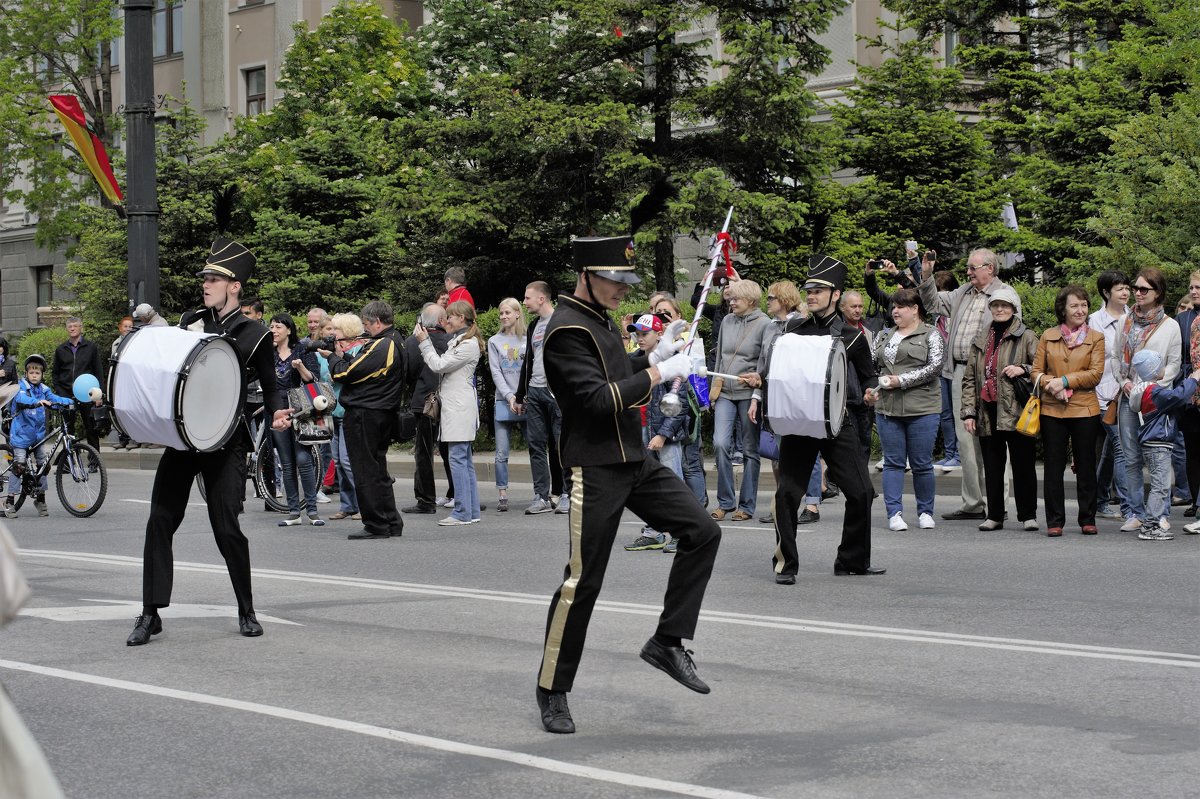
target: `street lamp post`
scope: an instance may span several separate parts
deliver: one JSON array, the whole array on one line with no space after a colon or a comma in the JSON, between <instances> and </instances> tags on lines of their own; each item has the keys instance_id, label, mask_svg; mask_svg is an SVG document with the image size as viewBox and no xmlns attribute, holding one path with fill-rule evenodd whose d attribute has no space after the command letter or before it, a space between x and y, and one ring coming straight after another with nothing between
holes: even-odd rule
<instances>
[{"instance_id":1,"label":"street lamp post","mask_svg":"<svg viewBox=\"0 0 1200 799\"><path fill-rule=\"evenodd\" d=\"M124 0L125 24L125 109L127 133L127 190L125 207L128 220L128 285L130 309L147 302L156 309L160 308L158 253L158 211L156 181L155 118L152 23L155 0Z\"/></svg>"}]
</instances>

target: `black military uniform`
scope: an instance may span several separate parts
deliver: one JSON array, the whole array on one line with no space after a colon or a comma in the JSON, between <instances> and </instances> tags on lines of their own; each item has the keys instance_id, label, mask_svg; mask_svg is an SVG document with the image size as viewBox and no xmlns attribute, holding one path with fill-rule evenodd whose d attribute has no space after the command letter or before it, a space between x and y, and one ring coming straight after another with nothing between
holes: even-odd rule
<instances>
[{"instance_id":1,"label":"black military uniform","mask_svg":"<svg viewBox=\"0 0 1200 799\"><path fill-rule=\"evenodd\" d=\"M208 513L218 548L225 560L237 600L241 635L258 636L263 632L255 617L251 586L251 569L248 543L237 518L242 511L246 477L246 455L251 444L248 429L240 424L237 433L220 449L210 452L184 451L167 448L163 452L154 480L144 551L143 594L144 610L126 643L141 646L162 629L156 609L170 606L173 581L172 538L182 521L196 474L203 475L207 495ZM239 391L244 398L246 382L256 378L261 382L267 415L263 422L270 425L270 417L285 404L275 385L274 356L269 333L261 323L244 317L236 304L224 313L206 307L184 313L178 326L191 330L228 336L235 344L245 371ZM216 275L245 284L254 270L255 258L243 245L225 238L218 238L199 276Z\"/></svg>"},{"instance_id":2,"label":"black military uniform","mask_svg":"<svg viewBox=\"0 0 1200 799\"><path fill-rule=\"evenodd\" d=\"M871 514L874 492L866 466L860 455L860 444L855 425L846 417L836 438L826 439L788 435L780 436L779 451L780 480L773 503L777 548L773 558L776 581L783 584L794 584L799 565L796 541L797 517L818 453L825 458L830 480L839 486L846 499L842 538L834 567L836 575L882 574L885 570L870 568ZM783 334L830 336L843 338L847 355L847 394L862 394L877 383L870 345L861 330L845 324L832 298L832 292L843 290L846 266L832 257L813 256L804 289L823 288L831 290L831 299L827 312L789 321Z\"/></svg>"},{"instance_id":3,"label":"black military uniform","mask_svg":"<svg viewBox=\"0 0 1200 799\"><path fill-rule=\"evenodd\" d=\"M575 295L562 295L548 326L544 343L547 380L563 411L560 450L563 465L570 469L570 556L562 584L554 595L548 613L544 651L538 679L538 699L544 726L551 732L574 732L574 726L566 707L565 693L571 689L584 645L588 623L599 592L624 508L628 508L654 528L670 530L681 540L672 565L657 632L641 652L643 658L692 689L706 694L709 688L695 676L693 665L679 640L692 638L720 539L721 529L703 510L681 479L657 460L648 457L642 440L639 407L650 401L651 379L647 355L625 353L619 330L604 307ZM629 237L610 239L576 239L573 245L576 271L615 281L633 283L638 280L626 253Z\"/></svg>"}]
</instances>

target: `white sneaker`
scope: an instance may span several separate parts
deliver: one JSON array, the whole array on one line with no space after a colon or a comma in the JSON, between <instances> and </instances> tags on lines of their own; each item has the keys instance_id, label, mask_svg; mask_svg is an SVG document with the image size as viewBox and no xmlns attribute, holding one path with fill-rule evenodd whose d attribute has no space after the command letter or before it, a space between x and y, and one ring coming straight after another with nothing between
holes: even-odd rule
<instances>
[{"instance_id":1,"label":"white sneaker","mask_svg":"<svg viewBox=\"0 0 1200 799\"><path fill-rule=\"evenodd\" d=\"M1158 525L1160 529L1165 530L1171 530L1171 525L1168 517L1164 517L1160 517Z\"/></svg>"},{"instance_id":2,"label":"white sneaker","mask_svg":"<svg viewBox=\"0 0 1200 799\"><path fill-rule=\"evenodd\" d=\"M884 459L881 458L874 466L875 470L879 472L882 472L884 468Z\"/></svg>"},{"instance_id":3,"label":"white sneaker","mask_svg":"<svg viewBox=\"0 0 1200 799\"><path fill-rule=\"evenodd\" d=\"M889 519L889 528L893 531L904 531L908 529L908 527L902 517L902 513L898 512Z\"/></svg>"},{"instance_id":4,"label":"white sneaker","mask_svg":"<svg viewBox=\"0 0 1200 799\"><path fill-rule=\"evenodd\" d=\"M437 524L440 526L453 526L470 525L473 520L462 520L451 516L438 520Z\"/></svg>"},{"instance_id":5,"label":"white sneaker","mask_svg":"<svg viewBox=\"0 0 1200 799\"><path fill-rule=\"evenodd\" d=\"M446 497L441 497L435 501L435 505L442 507L452 507L454 503L453 500Z\"/></svg>"},{"instance_id":6,"label":"white sneaker","mask_svg":"<svg viewBox=\"0 0 1200 799\"><path fill-rule=\"evenodd\" d=\"M1200 534L1200 521L1196 521L1188 524L1185 524L1182 529L1184 533L1193 535Z\"/></svg>"},{"instance_id":7,"label":"white sneaker","mask_svg":"<svg viewBox=\"0 0 1200 799\"><path fill-rule=\"evenodd\" d=\"M325 494L323 490L318 490L316 493L316 502L320 504L326 504L331 502L330 498Z\"/></svg>"},{"instance_id":8,"label":"white sneaker","mask_svg":"<svg viewBox=\"0 0 1200 799\"><path fill-rule=\"evenodd\" d=\"M935 521L931 514L925 513L921 513L918 518L918 525L920 529L935 529Z\"/></svg>"},{"instance_id":9,"label":"white sneaker","mask_svg":"<svg viewBox=\"0 0 1200 799\"><path fill-rule=\"evenodd\" d=\"M1141 521L1133 517L1131 517L1121 526L1120 531L1125 532L1136 532L1141 530L1142 526Z\"/></svg>"}]
</instances>

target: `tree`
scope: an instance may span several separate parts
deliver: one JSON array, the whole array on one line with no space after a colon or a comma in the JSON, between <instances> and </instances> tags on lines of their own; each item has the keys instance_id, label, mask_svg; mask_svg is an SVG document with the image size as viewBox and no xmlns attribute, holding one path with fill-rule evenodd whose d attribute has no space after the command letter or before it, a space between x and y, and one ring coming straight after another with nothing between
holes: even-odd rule
<instances>
[{"instance_id":1,"label":"tree","mask_svg":"<svg viewBox=\"0 0 1200 799\"><path fill-rule=\"evenodd\" d=\"M876 67L860 64L856 85L847 92L847 101L831 107L837 133L833 138L838 167L860 178L849 185L834 184L830 187L835 207L853 223L830 240L830 251L853 265L882 254L893 260L903 257L903 240L912 239L937 250L943 263L987 240L999 223L1002 196L989 174L989 146L980 129L961 111L967 98L961 71L937 64L932 37L912 36L912 24L901 16L867 44L887 57Z\"/></svg>"},{"instance_id":2,"label":"tree","mask_svg":"<svg viewBox=\"0 0 1200 799\"><path fill-rule=\"evenodd\" d=\"M0 135L6 145L0 150L0 174L9 177L4 196L11 201L22 203L37 216L37 242L44 247L59 246L76 232L90 215L80 212L83 204L100 196L96 184L68 138L64 137L46 99L49 94L60 91L76 94L95 132L116 164L121 157L112 145L120 123L112 103L113 42L123 31L116 0L16 0L0 3L0 73L6 76L0 87Z\"/></svg>"}]
</instances>

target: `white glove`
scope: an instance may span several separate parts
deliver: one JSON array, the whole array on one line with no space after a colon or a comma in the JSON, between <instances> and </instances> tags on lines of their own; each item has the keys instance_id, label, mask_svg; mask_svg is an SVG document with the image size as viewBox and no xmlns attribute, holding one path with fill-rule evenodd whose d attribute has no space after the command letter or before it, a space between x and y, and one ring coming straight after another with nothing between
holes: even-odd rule
<instances>
[{"instance_id":1,"label":"white glove","mask_svg":"<svg viewBox=\"0 0 1200 799\"><path fill-rule=\"evenodd\" d=\"M681 319L671 322L664 331L655 350L651 355L651 365L656 365L667 360L684 348L687 342L679 337L687 322Z\"/></svg>"},{"instance_id":2,"label":"white glove","mask_svg":"<svg viewBox=\"0 0 1200 799\"><path fill-rule=\"evenodd\" d=\"M685 378L694 373L695 364L689 355L678 353L657 364L658 369L663 383L671 383L677 378Z\"/></svg>"}]
</instances>

